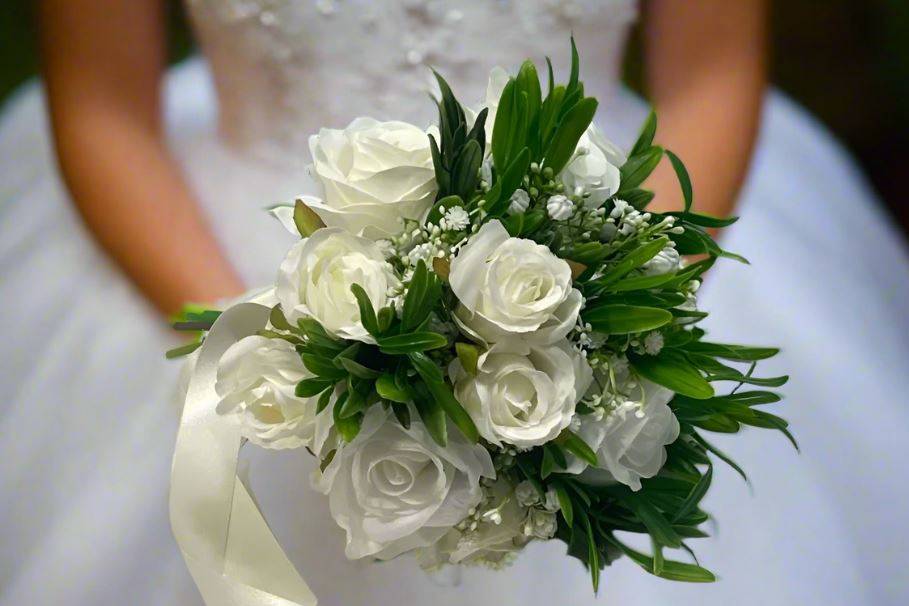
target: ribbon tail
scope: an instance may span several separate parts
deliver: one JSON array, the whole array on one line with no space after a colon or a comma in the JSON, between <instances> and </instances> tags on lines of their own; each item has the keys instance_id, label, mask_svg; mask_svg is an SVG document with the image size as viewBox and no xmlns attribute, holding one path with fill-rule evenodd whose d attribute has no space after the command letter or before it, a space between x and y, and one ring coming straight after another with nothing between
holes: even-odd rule
<instances>
[{"instance_id":1,"label":"ribbon tail","mask_svg":"<svg viewBox=\"0 0 909 606\"><path fill-rule=\"evenodd\" d=\"M241 441L238 427L230 418L217 415L215 411L218 398L214 388L218 361L229 346L265 326L269 312L268 307L252 303L242 303L225 311L214 324L199 352L189 385L176 444L171 477L170 514L173 533L195 582L207 606L315 606L318 600L283 551L246 488L236 474Z\"/></svg>"}]
</instances>

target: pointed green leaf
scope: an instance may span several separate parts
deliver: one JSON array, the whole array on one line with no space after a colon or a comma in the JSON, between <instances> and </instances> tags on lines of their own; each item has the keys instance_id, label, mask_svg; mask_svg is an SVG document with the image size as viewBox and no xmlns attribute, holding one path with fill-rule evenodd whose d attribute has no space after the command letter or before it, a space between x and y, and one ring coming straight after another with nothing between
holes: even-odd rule
<instances>
[{"instance_id":1,"label":"pointed green leaf","mask_svg":"<svg viewBox=\"0 0 909 606\"><path fill-rule=\"evenodd\" d=\"M446 337L438 333L430 332L417 332L387 337L380 337L377 342L382 352L394 355L397 354L404 354L412 352L420 352L445 347L449 344Z\"/></svg>"},{"instance_id":2,"label":"pointed green leaf","mask_svg":"<svg viewBox=\"0 0 909 606\"><path fill-rule=\"evenodd\" d=\"M655 329L665 325L672 321L673 315L668 310L652 307L633 306L622 304L607 304L605 305L598 305L583 313L583 320L591 325L595 331L605 334L626 334L639 333Z\"/></svg>"},{"instance_id":3,"label":"pointed green leaf","mask_svg":"<svg viewBox=\"0 0 909 606\"><path fill-rule=\"evenodd\" d=\"M476 375L479 355L479 349L475 345L463 342L457 342L455 345L457 355L463 369L470 375Z\"/></svg>"},{"instance_id":4,"label":"pointed green leaf","mask_svg":"<svg viewBox=\"0 0 909 606\"><path fill-rule=\"evenodd\" d=\"M556 130L552 140L546 152L544 160L544 166L552 169L554 174L560 173L573 155L577 147L578 142L593 120L598 104L596 99L589 97L580 100L572 109L568 111Z\"/></svg>"},{"instance_id":5,"label":"pointed green leaf","mask_svg":"<svg viewBox=\"0 0 909 606\"><path fill-rule=\"evenodd\" d=\"M647 150L637 155L631 156L620 169L620 177L621 191L616 194L616 198L622 198L626 190L638 188L649 176L660 162L664 150L658 146L652 146Z\"/></svg>"},{"instance_id":6,"label":"pointed green leaf","mask_svg":"<svg viewBox=\"0 0 909 606\"><path fill-rule=\"evenodd\" d=\"M651 108L648 116L643 125L639 135L629 155L630 156L635 156L640 154L647 150L652 146L657 127L657 119L656 112Z\"/></svg>"},{"instance_id":7,"label":"pointed green leaf","mask_svg":"<svg viewBox=\"0 0 909 606\"><path fill-rule=\"evenodd\" d=\"M593 467L598 465L597 455L584 440L569 430L565 428L555 440L556 443Z\"/></svg>"},{"instance_id":8,"label":"pointed green leaf","mask_svg":"<svg viewBox=\"0 0 909 606\"><path fill-rule=\"evenodd\" d=\"M683 163L676 154L669 150L664 150L669 159L675 171L680 184L684 199L685 205L684 209L687 213L691 208L693 200L693 192L690 177Z\"/></svg>"},{"instance_id":9,"label":"pointed green leaf","mask_svg":"<svg viewBox=\"0 0 909 606\"><path fill-rule=\"evenodd\" d=\"M357 300L360 314L361 322L369 334L377 337L379 333L378 324L373 304L365 291L359 284L352 284L351 289Z\"/></svg>"},{"instance_id":10,"label":"pointed green leaf","mask_svg":"<svg viewBox=\"0 0 909 606\"><path fill-rule=\"evenodd\" d=\"M299 382L295 388L295 395L298 397L312 397L323 392L327 389L331 388L336 382L333 380L327 380L319 378L307 378Z\"/></svg>"},{"instance_id":11,"label":"pointed green leaf","mask_svg":"<svg viewBox=\"0 0 909 606\"><path fill-rule=\"evenodd\" d=\"M375 387L379 395L384 399L399 403L408 403L411 399L410 394L405 390L398 387L393 375L386 373L380 376L376 381Z\"/></svg>"},{"instance_id":12,"label":"pointed green leaf","mask_svg":"<svg viewBox=\"0 0 909 606\"><path fill-rule=\"evenodd\" d=\"M705 399L714 396L714 389L698 370L681 354L674 350L664 350L655 356L640 356L632 354L629 358L635 371L642 376L675 392L697 399Z\"/></svg>"}]
</instances>

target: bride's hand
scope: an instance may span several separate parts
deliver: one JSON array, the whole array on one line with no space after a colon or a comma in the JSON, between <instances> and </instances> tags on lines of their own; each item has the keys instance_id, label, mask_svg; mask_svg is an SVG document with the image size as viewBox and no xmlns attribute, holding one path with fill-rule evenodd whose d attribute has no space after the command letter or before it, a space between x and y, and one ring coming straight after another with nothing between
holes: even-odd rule
<instances>
[{"instance_id":1,"label":"bride's hand","mask_svg":"<svg viewBox=\"0 0 909 606\"><path fill-rule=\"evenodd\" d=\"M660 118L656 142L677 153L684 161L694 184L696 210L724 217L732 213L739 189L746 174L757 129L765 78L765 0L653 0L645 5L645 50L648 92ZM663 162L646 185L658 193L651 207L661 211L680 210L683 203L678 182L668 162Z\"/></svg>"},{"instance_id":2,"label":"bride's hand","mask_svg":"<svg viewBox=\"0 0 909 606\"><path fill-rule=\"evenodd\" d=\"M46 82L57 153L64 179L74 202L95 239L125 271L146 297L163 313L176 312L186 301L206 302L236 295L244 290L240 280L223 255L165 145L160 118L159 92L160 78L165 65L163 3L158 0L90 0L82 3L68 0L43 0L40 7L41 34Z\"/></svg>"}]
</instances>

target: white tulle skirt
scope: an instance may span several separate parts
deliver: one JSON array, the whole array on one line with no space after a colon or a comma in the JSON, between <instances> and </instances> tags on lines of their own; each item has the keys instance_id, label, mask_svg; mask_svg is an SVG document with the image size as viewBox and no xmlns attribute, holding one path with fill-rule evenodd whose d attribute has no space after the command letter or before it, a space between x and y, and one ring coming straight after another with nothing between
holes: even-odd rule
<instances>
[{"instance_id":1,"label":"white tulle skirt","mask_svg":"<svg viewBox=\"0 0 909 606\"><path fill-rule=\"evenodd\" d=\"M309 459L304 452L250 452L243 463L266 518L323 605L403 604L529 606L560 604L738 604L898 605L908 603L909 488L904 464L909 435L909 254L853 163L823 128L785 97L769 94L753 168L739 207L743 220L726 232L723 245L750 258L750 268L726 261L713 271L703 291L702 306L712 313L706 324L715 340L782 345L785 350L765 370L793 375L781 413L789 418L803 448L800 456L777 434L754 430L715 442L746 466L753 489L721 466L704 506L718 516L713 538L692 542L703 564L718 572L721 581L710 586L687 586L652 578L624 559L606 571L599 598L592 597L586 572L556 542L532 545L506 573L472 569L428 578L408 559L379 564L343 560L343 533L331 521L324 498L308 489ZM91 238L74 213L54 163L40 87L31 84L11 100L0 121L0 529L0 604L99 606L201 603L169 532L166 507L170 460L179 412L173 400L180 368L162 357L176 339ZM221 146L214 135L214 103L201 62L190 62L171 73L166 93L172 145L230 254L251 285L268 283L290 241L261 208L294 194L295 173L259 167ZM603 128L628 136L642 115L639 104L628 98L612 107Z\"/></svg>"}]
</instances>

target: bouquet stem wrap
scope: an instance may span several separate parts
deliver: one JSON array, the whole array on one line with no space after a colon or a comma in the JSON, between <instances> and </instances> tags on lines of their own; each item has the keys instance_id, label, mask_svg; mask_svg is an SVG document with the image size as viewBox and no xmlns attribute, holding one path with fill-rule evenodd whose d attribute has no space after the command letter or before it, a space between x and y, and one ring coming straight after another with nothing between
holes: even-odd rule
<instances>
[{"instance_id":1,"label":"bouquet stem wrap","mask_svg":"<svg viewBox=\"0 0 909 606\"><path fill-rule=\"evenodd\" d=\"M239 453L242 442L238 427L231 418L217 415L215 384L218 361L230 345L264 327L268 321L269 308L253 303L243 303L229 309L215 322L200 351L187 392L173 460L169 506L172 530L188 567L207 606L316 606L317 599L284 553L246 488L236 474Z\"/></svg>"}]
</instances>

